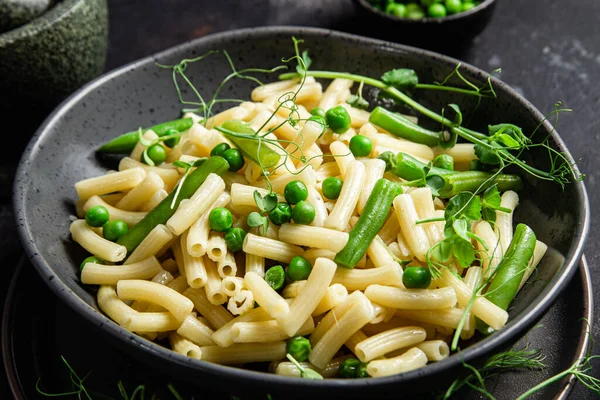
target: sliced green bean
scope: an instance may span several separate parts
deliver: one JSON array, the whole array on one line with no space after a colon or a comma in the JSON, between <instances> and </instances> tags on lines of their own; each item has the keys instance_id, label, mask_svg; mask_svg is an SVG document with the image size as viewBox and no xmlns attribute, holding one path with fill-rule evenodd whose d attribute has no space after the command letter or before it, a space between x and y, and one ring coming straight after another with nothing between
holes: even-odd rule
<instances>
[{"instance_id":1,"label":"sliced green bean","mask_svg":"<svg viewBox=\"0 0 600 400\"><path fill-rule=\"evenodd\" d=\"M98 152L120 154L127 154L131 152L139 141L139 135L138 130L123 134L103 145L98 150ZM183 118L158 124L144 130L142 131L152 130L160 137L167 135L170 130L175 130L179 132L182 132L190 128L193 124L192 118Z\"/></svg>"},{"instance_id":2,"label":"sliced green bean","mask_svg":"<svg viewBox=\"0 0 600 400\"><path fill-rule=\"evenodd\" d=\"M445 154L439 154L433 161L433 166L439 168L452 171L454 170L454 159L451 155Z\"/></svg>"},{"instance_id":3,"label":"sliced green bean","mask_svg":"<svg viewBox=\"0 0 600 400\"><path fill-rule=\"evenodd\" d=\"M376 107L371 113L368 121L377 126L378 126L395 135L416 143L424 144L430 146L435 146L438 144L440 137L440 133L428 130L418 125L401 115L400 114L391 112L382 107Z\"/></svg>"},{"instance_id":4,"label":"sliced green bean","mask_svg":"<svg viewBox=\"0 0 600 400\"><path fill-rule=\"evenodd\" d=\"M208 159L187 176L184 181L172 207L173 200L177 191L175 189L153 209L139 222L135 225L125 234L118 239L117 243L126 247L129 253L133 251L146 236L159 224L165 224L170 217L174 214L180 202L184 199L191 197L205 180L210 173L221 175L227 171L229 166L226 160L219 156L215 156Z\"/></svg>"},{"instance_id":5,"label":"sliced green bean","mask_svg":"<svg viewBox=\"0 0 600 400\"><path fill-rule=\"evenodd\" d=\"M505 310L507 310L513 299L516 295L523 276L533 255L536 243L536 236L532 229L523 223L517 225L513 238L508 248L504 257L498 266L487 291L485 297L493 303Z\"/></svg>"},{"instance_id":6,"label":"sliced green bean","mask_svg":"<svg viewBox=\"0 0 600 400\"><path fill-rule=\"evenodd\" d=\"M392 169L392 173L402 178L410 181L411 180L421 179L424 175L427 165L411 156L401 152L396 155L396 163L395 168ZM446 175L454 172L442 168L432 167L429 172L430 175Z\"/></svg>"},{"instance_id":7,"label":"sliced green bean","mask_svg":"<svg viewBox=\"0 0 600 400\"><path fill-rule=\"evenodd\" d=\"M500 192L510 190L519 191L522 187L522 181L520 177L516 175L506 174L498 174L492 179L493 173L478 171L466 171L464 172L455 172L448 174L443 174L438 176L443 180L443 186L439 191L439 196L443 198L449 198L466 191L470 192L474 192L479 189L483 190L496 184Z\"/></svg>"},{"instance_id":8,"label":"sliced green bean","mask_svg":"<svg viewBox=\"0 0 600 400\"><path fill-rule=\"evenodd\" d=\"M220 126L214 128L218 130L242 152L245 157L255 162L264 168L275 167L280 160L280 155L270 148L247 123L239 120L227 120Z\"/></svg>"},{"instance_id":9,"label":"sliced green bean","mask_svg":"<svg viewBox=\"0 0 600 400\"><path fill-rule=\"evenodd\" d=\"M349 234L349 240L342 250L336 255L334 261L339 265L346 268L351 269L361 260L373 240L384 224L388 216L393 201L395 197L402 193L401 187L395 183L382 178L377 181L367 201L363 212Z\"/></svg>"}]
</instances>

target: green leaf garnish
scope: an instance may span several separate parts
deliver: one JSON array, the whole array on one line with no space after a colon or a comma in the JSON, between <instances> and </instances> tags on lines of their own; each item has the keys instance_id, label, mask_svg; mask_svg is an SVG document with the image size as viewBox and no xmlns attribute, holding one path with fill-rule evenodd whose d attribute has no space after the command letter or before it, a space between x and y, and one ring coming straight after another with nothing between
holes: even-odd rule
<instances>
[{"instance_id":1,"label":"green leaf garnish","mask_svg":"<svg viewBox=\"0 0 600 400\"><path fill-rule=\"evenodd\" d=\"M248 215L247 220L247 222L248 226L255 227L263 226L263 235L266 235L268 230L268 219L267 217L262 215L257 212L252 212Z\"/></svg>"},{"instance_id":2,"label":"green leaf garnish","mask_svg":"<svg viewBox=\"0 0 600 400\"><path fill-rule=\"evenodd\" d=\"M367 109L369 106L369 102L362 97L357 95L351 95L347 100L348 104L355 108L362 109Z\"/></svg>"},{"instance_id":3,"label":"green leaf garnish","mask_svg":"<svg viewBox=\"0 0 600 400\"><path fill-rule=\"evenodd\" d=\"M155 143L153 140L149 140L144 138L144 133L141 127L139 127L138 131L138 135L139 141L143 146L148 147L154 144Z\"/></svg>"},{"instance_id":4,"label":"green leaf garnish","mask_svg":"<svg viewBox=\"0 0 600 400\"><path fill-rule=\"evenodd\" d=\"M456 104L451 104L447 105L449 106L447 118L449 118L453 123L457 127L461 125L463 120L463 116L461 111L458 105Z\"/></svg>"},{"instance_id":5,"label":"green leaf garnish","mask_svg":"<svg viewBox=\"0 0 600 400\"><path fill-rule=\"evenodd\" d=\"M488 223L494 224L497 216L496 212L498 211L508 213L512 212L509 208L501 207L501 197L496 185L494 185L489 188L485 190L482 196L482 215L484 220L490 222Z\"/></svg>"},{"instance_id":6,"label":"green leaf garnish","mask_svg":"<svg viewBox=\"0 0 600 400\"><path fill-rule=\"evenodd\" d=\"M176 167L181 168L187 169L191 167L191 164L190 164L186 162L177 160L172 163L172 165Z\"/></svg>"},{"instance_id":7,"label":"green leaf garnish","mask_svg":"<svg viewBox=\"0 0 600 400\"><path fill-rule=\"evenodd\" d=\"M415 70L402 68L404 69L394 69L383 74L381 80L386 84L393 87L400 89L409 89L415 87L419 82L418 77Z\"/></svg>"},{"instance_id":8,"label":"green leaf garnish","mask_svg":"<svg viewBox=\"0 0 600 400\"><path fill-rule=\"evenodd\" d=\"M481 219L481 202L479 197L467 192L462 192L450 199L445 211L445 219L451 224L456 220L462 218L466 219L468 221L476 221Z\"/></svg>"},{"instance_id":9,"label":"green leaf garnish","mask_svg":"<svg viewBox=\"0 0 600 400\"><path fill-rule=\"evenodd\" d=\"M145 163L150 166L155 166L155 164L153 160L149 157L148 152L148 147L146 147L143 152L142 155L142 157Z\"/></svg>"},{"instance_id":10,"label":"green leaf garnish","mask_svg":"<svg viewBox=\"0 0 600 400\"><path fill-rule=\"evenodd\" d=\"M315 380L322 380L324 379L322 375L321 375L317 372L309 368L305 368L300 365L297 360L295 360L293 356L292 357L289 353L285 356L300 370L301 374L301 377L306 379Z\"/></svg>"}]
</instances>

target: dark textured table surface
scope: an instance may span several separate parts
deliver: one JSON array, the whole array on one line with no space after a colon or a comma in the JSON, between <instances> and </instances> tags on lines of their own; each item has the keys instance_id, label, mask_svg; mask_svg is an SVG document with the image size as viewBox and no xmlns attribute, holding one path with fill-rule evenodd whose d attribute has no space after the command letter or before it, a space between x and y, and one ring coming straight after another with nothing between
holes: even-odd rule
<instances>
[{"instance_id":1,"label":"dark textured table surface","mask_svg":"<svg viewBox=\"0 0 600 400\"><path fill-rule=\"evenodd\" d=\"M558 130L575 158L580 160L579 167L584 173L592 210L590 238L585 251L592 273L595 297L600 299L600 246L596 239L600 231L600 217L595 204L600 192L600 121L597 117L600 106L600 24L600 0L499 0L495 15L486 30L469 45L449 55L489 71L502 67L500 78L515 88L543 112L550 112L557 101L572 109L573 113L561 115ZM317 26L365 34L349 0L184 0L110 0L110 43L107 65L108 71L131 61L191 39L213 33L236 28L269 25L292 25ZM0 258L3 262L4 275L0 283L0 298L4 298L7 283L6 272L11 270L20 251L13 224L10 197L11 175L15 165L0 165ZM600 344L600 301L596 301L593 327L595 342ZM587 399L593 397L579 385L569 399ZM595 375L600 377L600 365L596 365ZM594 353L600 354L597 344Z\"/></svg>"}]
</instances>

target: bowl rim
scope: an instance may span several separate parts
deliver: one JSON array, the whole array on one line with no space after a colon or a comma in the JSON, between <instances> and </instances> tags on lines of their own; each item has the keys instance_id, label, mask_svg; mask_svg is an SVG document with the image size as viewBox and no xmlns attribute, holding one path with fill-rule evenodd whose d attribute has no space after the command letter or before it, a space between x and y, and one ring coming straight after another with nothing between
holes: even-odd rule
<instances>
[{"instance_id":1,"label":"bowl rim","mask_svg":"<svg viewBox=\"0 0 600 400\"><path fill-rule=\"evenodd\" d=\"M50 128L60 120L67 111L81 99L115 77L122 75L178 51L190 51L200 46L243 38L266 38L277 35L331 37L389 52L419 54L441 64L459 63L473 75L490 76L482 70L453 58L428 50L328 29L297 26L270 26L225 31L190 40L114 69L87 83L62 102L46 119L31 138L18 164L13 187L13 205L18 234L26 254L42 278L54 293L91 324L103 330L119 342L132 350L141 350L146 358L152 356L181 367L189 367L198 372L219 375L225 374L235 377L239 384L253 385L259 381L272 384L274 390L283 385L288 389L310 386L315 389L342 389L373 388L408 382L427 375L433 375L452 370L466 362L488 355L501 348L511 338L520 337L531 328L531 321L536 321L546 312L571 279L578 267L589 231L589 201L584 183L580 181L572 182L581 201L581 221L577 221L579 228L573 239L575 246L565 259L561 274L557 274L540 294L537 302L531 304L501 330L474 345L454 354L442 361L429 364L423 368L396 375L374 379L355 380L329 379L318 381L286 377L193 359L179 354L126 330L82 300L64 283L45 259L40 255L27 222L27 213L25 207L30 159L38 149L39 142L50 133ZM574 162L564 142L543 114L509 85L492 76L492 83L510 96L519 100L543 125L552 135L558 147L565 151L569 161ZM575 172L580 172L575 164Z\"/></svg>"},{"instance_id":2,"label":"bowl rim","mask_svg":"<svg viewBox=\"0 0 600 400\"><path fill-rule=\"evenodd\" d=\"M398 17L387 13L374 7L365 0L354 0L354 2L358 4L366 10L371 13L395 22L411 24L417 25L420 24L436 23L441 24L445 22L458 20L471 15L477 14L487 8L495 4L496 0L484 0L475 7L467 11L448 15L444 17L438 18L426 16L426 17L419 19L411 19L403 17Z\"/></svg>"},{"instance_id":3,"label":"bowl rim","mask_svg":"<svg viewBox=\"0 0 600 400\"><path fill-rule=\"evenodd\" d=\"M63 0L53 5L49 9L30 21L13 29L0 33L0 48L5 44L13 43L12 42L34 36L41 32L50 28L61 21L81 3L88 1L86 0Z\"/></svg>"}]
</instances>

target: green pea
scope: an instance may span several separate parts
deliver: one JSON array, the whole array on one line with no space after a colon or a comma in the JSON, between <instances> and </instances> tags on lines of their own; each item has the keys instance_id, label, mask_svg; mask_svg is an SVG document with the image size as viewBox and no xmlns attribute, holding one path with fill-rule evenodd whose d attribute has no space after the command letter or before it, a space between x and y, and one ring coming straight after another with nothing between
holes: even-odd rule
<instances>
[{"instance_id":1,"label":"green pea","mask_svg":"<svg viewBox=\"0 0 600 400\"><path fill-rule=\"evenodd\" d=\"M318 116L324 118L325 118L326 115L325 110L319 107L314 107L314 108L310 110L310 114L314 116Z\"/></svg>"},{"instance_id":2,"label":"green pea","mask_svg":"<svg viewBox=\"0 0 600 400\"><path fill-rule=\"evenodd\" d=\"M367 371L367 367L368 363L361 363L357 371L357 378L366 378L370 377L370 376Z\"/></svg>"},{"instance_id":3,"label":"green pea","mask_svg":"<svg viewBox=\"0 0 600 400\"><path fill-rule=\"evenodd\" d=\"M228 249L232 252L238 251L242 249L244 240L246 236L246 232L241 228L237 227L228 229L224 236L225 241Z\"/></svg>"},{"instance_id":4,"label":"green pea","mask_svg":"<svg viewBox=\"0 0 600 400\"><path fill-rule=\"evenodd\" d=\"M308 260L301 256L294 256L287 268L286 274L289 279L293 281L296 281L308 279L308 275L309 276L312 270L312 266Z\"/></svg>"},{"instance_id":5,"label":"green pea","mask_svg":"<svg viewBox=\"0 0 600 400\"><path fill-rule=\"evenodd\" d=\"M355 135L350 139L349 147L353 155L357 157L367 157L371 153L372 149L372 144L371 140L367 137L362 135Z\"/></svg>"},{"instance_id":6,"label":"green pea","mask_svg":"<svg viewBox=\"0 0 600 400\"><path fill-rule=\"evenodd\" d=\"M232 227L233 219L231 212L226 208L222 207L218 207L210 211L209 217L209 225L212 230L219 232L225 232Z\"/></svg>"},{"instance_id":7,"label":"green pea","mask_svg":"<svg viewBox=\"0 0 600 400\"><path fill-rule=\"evenodd\" d=\"M446 17L447 13L445 6L443 4L435 3L437 4L433 4L428 7L428 13L430 17L437 18L441 18Z\"/></svg>"},{"instance_id":8,"label":"green pea","mask_svg":"<svg viewBox=\"0 0 600 400\"><path fill-rule=\"evenodd\" d=\"M421 0L420 2L423 7L427 8L434 4L443 2L443 0Z\"/></svg>"},{"instance_id":9,"label":"green pea","mask_svg":"<svg viewBox=\"0 0 600 400\"><path fill-rule=\"evenodd\" d=\"M386 7L386 13L392 15L396 17L403 18L406 16L406 5L399 3L389 3Z\"/></svg>"},{"instance_id":10,"label":"green pea","mask_svg":"<svg viewBox=\"0 0 600 400\"><path fill-rule=\"evenodd\" d=\"M404 271L402 279L403 283L406 288L417 288L424 289L429 287L431 283L431 275L428 269L420 266L410 266L412 267L407 267Z\"/></svg>"},{"instance_id":11,"label":"green pea","mask_svg":"<svg viewBox=\"0 0 600 400\"><path fill-rule=\"evenodd\" d=\"M319 137L321 137L325 130L327 126L327 123L325 118L321 116L317 115L313 115L307 120L318 122L321 126L322 127L322 131Z\"/></svg>"},{"instance_id":12,"label":"green pea","mask_svg":"<svg viewBox=\"0 0 600 400\"><path fill-rule=\"evenodd\" d=\"M230 164L229 171L231 172L235 172L239 170L243 167L245 162L242 154L239 150L234 148L231 148L224 151L221 156Z\"/></svg>"},{"instance_id":13,"label":"green pea","mask_svg":"<svg viewBox=\"0 0 600 400\"><path fill-rule=\"evenodd\" d=\"M285 223L290 223L292 216L292 210L291 206L287 203L283 202L279 202L275 208L269 213L269 219L276 225L281 225Z\"/></svg>"},{"instance_id":14,"label":"green pea","mask_svg":"<svg viewBox=\"0 0 600 400\"><path fill-rule=\"evenodd\" d=\"M162 164L165 161L166 157L166 151L164 147L162 145L158 144L154 144L147 149L147 154L148 156L154 163L156 165ZM141 160L144 160L143 156Z\"/></svg>"},{"instance_id":15,"label":"green pea","mask_svg":"<svg viewBox=\"0 0 600 400\"><path fill-rule=\"evenodd\" d=\"M176 146L180 141L181 137L179 136L175 136L177 137L170 138L163 141L163 142L167 147L172 148ZM166 132L165 136L177 134L181 133L178 130L174 129L170 129Z\"/></svg>"},{"instance_id":16,"label":"green pea","mask_svg":"<svg viewBox=\"0 0 600 400\"><path fill-rule=\"evenodd\" d=\"M90 256L83 260L83 261L80 265L80 271L82 271L87 263L105 264L105 261L95 256Z\"/></svg>"},{"instance_id":17,"label":"green pea","mask_svg":"<svg viewBox=\"0 0 600 400\"><path fill-rule=\"evenodd\" d=\"M348 112L344 107L340 105L330 109L326 113L326 117L327 123L331 130L335 133L341 134L346 132L350 128L351 124L351 118Z\"/></svg>"},{"instance_id":18,"label":"green pea","mask_svg":"<svg viewBox=\"0 0 600 400\"><path fill-rule=\"evenodd\" d=\"M433 161L433 166L439 168L453 171L454 169L454 158L451 156L447 154L439 154Z\"/></svg>"},{"instance_id":19,"label":"green pea","mask_svg":"<svg viewBox=\"0 0 600 400\"><path fill-rule=\"evenodd\" d=\"M230 149L231 147L228 143L222 142L224 143L220 143L213 147L213 148L210 153L210 156L222 156L225 151Z\"/></svg>"},{"instance_id":20,"label":"green pea","mask_svg":"<svg viewBox=\"0 0 600 400\"><path fill-rule=\"evenodd\" d=\"M278 290L282 289L285 283L285 271L281 265L276 265L266 270L264 279L274 290Z\"/></svg>"},{"instance_id":21,"label":"green pea","mask_svg":"<svg viewBox=\"0 0 600 400\"><path fill-rule=\"evenodd\" d=\"M128 232L128 226L124 221L120 220L109 221L103 225L103 237L110 241L115 242L122 236Z\"/></svg>"},{"instance_id":22,"label":"green pea","mask_svg":"<svg viewBox=\"0 0 600 400\"><path fill-rule=\"evenodd\" d=\"M450 14L454 14L459 13L462 11L462 7L463 5L461 0L446 0L445 3L446 8L448 13Z\"/></svg>"},{"instance_id":23,"label":"green pea","mask_svg":"<svg viewBox=\"0 0 600 400\"><path fill-rule=\"evenodd\" d=\"M357 377L359 367L362 364L361 361L356 358L348 358L341 363L339 369L339 374L340 378L347 379L352 379Z\"/></svg>"},{"instance_id":24,"label":"green pea","mask_svg":"<svg viewBox=\"0 0 600 400\"><path fill-rule=\"evenodd\" d=\"M105 207L101 205L97 205L92 207L86 212L85 217L87 224L93 227L100 227L109 221L110 216L108 211Z\"/></svg>"},{"instance_id":25,"label":"green pea","mask_svg":"<svg viewBox=\"0 0 600 400\"><path fill-rule=\"evenodd\" d=\"M292 338L287 341L287 353L291 355L296 361L301 362L307 361L311 350L311 345L309 340L301 336L297 336Z\"/></svg>"},{"instance_id":26,"label":"green pea","mask_svg":"<svg viewBox=\"0 0 600 400\"><path fill-rule=\"evenodd\" d=\"M338 198L340 194L343 185L343 181L336 177L327 177L322 183L322 193L327 199L334 200Z\"/></svg>"},{"instance_id":27,"label":"green pea","mask_svg":"<svg viewBox=\"0 0 600 400\"><path fill-rule=\"evenodd\" d=\"M406 18L413 19L421 19L425 17L425 13L421 6L419 4L415 3L408 3L407 6L406 14Z\"/></svg>"},{"instance_id":28,"label":"green pea","mask_svg":"<svg viewBox=\"0 0 600 400\"><path fill-rule=\"evenodd\" d=\"M306 186L303 182L298 180L295 180L290 182L285 186L284 191L284 196L287 202L292 205L296 204L301 201L306 200L308 196L308 190Z\"/></svg>"},{"instance_id":29,"label":"green pea","mask_svg":"<svg viewBox=\"0 0 600 400\"><path fill-rule=\"evenodd\" d=\"M460 11L464 12L472 9L476 7L476 4L473 2L467 1L462 4L462 10Z\"/></svg>"},{"instance_id":30,"label":"green pea","mask_svg":"<svg viewBox=\"0 0 600 400\"><path fill-rule=\"evenodd\" d=\"M315 219L316 213L314 206L307 201L303 200L296 204L292 210L292 217L293 221L297 224L301 224L308 225Z\"/></svg>"}]
</instances>

